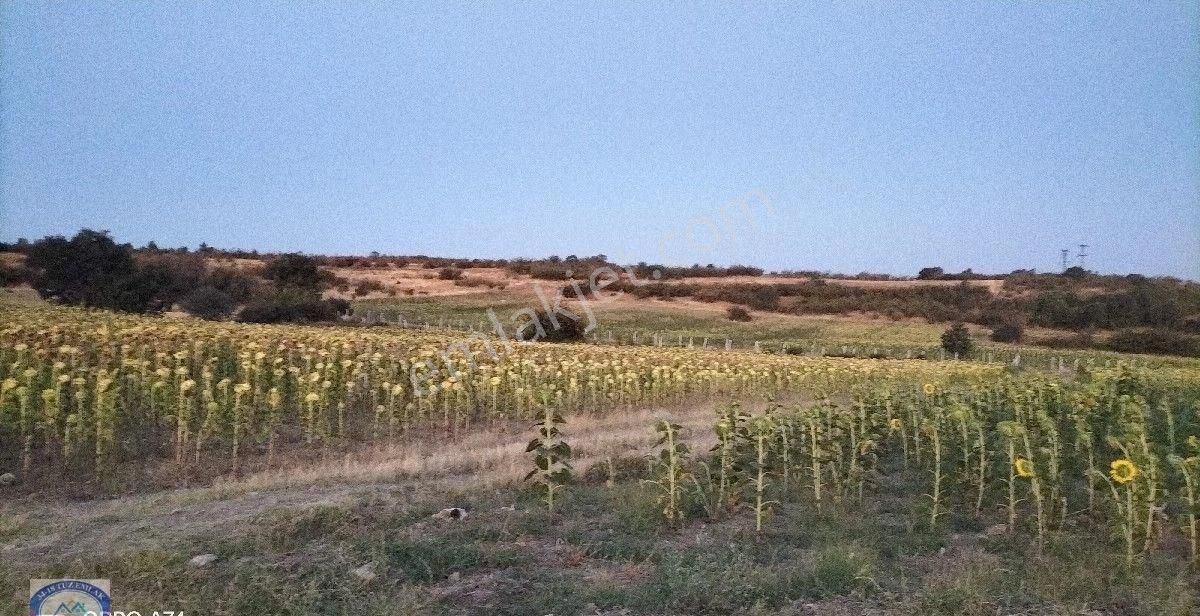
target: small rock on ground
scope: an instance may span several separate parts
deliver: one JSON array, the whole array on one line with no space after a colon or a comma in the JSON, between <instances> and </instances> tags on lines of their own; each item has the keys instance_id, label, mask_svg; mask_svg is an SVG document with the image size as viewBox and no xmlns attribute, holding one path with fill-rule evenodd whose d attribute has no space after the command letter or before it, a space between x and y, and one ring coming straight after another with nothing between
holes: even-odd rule
<instances>
[{"instance_id":1,"label":"small rock on ground","mask_svg":"<svg viewBox=\"0 0 1200 616\"><path fill-rule=\"evenodd\" d=\"M377 576L374 570L374 566L371 564L367 564L353 570L352 574L359 579L365 582L372 582Z\"/></svg>"},{"instance_id":2,"label":"small rock on ground","mask_svg":"<svg viewBox=\"0 0 1200 616\"><path fill-rule=\"evenodd\" d=\"M189 566L200 568L207 566L218 560L218 556L214 554L203 554L192 557L189 561Z\"/></svg>"}]
</instances>

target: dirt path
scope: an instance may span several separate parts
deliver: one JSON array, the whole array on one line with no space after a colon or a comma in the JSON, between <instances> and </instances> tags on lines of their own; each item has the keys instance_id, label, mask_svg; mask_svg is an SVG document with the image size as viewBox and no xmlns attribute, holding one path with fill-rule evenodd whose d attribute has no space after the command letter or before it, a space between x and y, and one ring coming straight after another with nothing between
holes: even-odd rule
<instances>
[{"instance_id":1,"label":"dirt path","mask_svg":"<svg viewBox=\"0 0 1200 616\"><path fill-rule=\"evenodd\" d=\"M107 500L46 502L33 495L0 503L0 561L17 568L34 567L49 553L60 559L93 560L97 554L110 555L141 547L160 546L188 537L248 523L270 510L328 505L347 505L365 500L388 502L401 500L415 489L431 493L500 486L519 481L526 471L528 433L518 427L478 428L452 438L429 439L427 434L383 449L369 449L340 458L291 469L265 472L203 488L181 489ZM668 416L682 425L696 452L710 447L714 404L706 403L668 409L639 409L570 417L564 431L574 449L574 468L580 473L610 455L634 456L649 453L656 437L652 427L658 416Z\"/></svg>"}]
</instances>

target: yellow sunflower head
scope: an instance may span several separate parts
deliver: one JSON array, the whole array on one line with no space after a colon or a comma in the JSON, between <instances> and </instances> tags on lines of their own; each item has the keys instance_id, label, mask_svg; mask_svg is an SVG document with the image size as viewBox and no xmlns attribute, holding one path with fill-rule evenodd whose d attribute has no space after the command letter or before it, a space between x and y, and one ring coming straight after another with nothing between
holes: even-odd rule
<instances>
[{"instance_id":1,"label":"yellow sunflower head","mask_svg":"<svg viewBox=\"0 0 1200 616\"><path fill-rule=\"evenodd\" d=\"M896 432L901 430L902 428L901 420L897 418L894 418L889 421L889 430L892 432Z\"/></svg>"},{"instance_id":2,"label":"yellow sunflower head","mask_svg":"<svg viewBox=\"0 0 1200 616\"><path fill-rule=\"evenodd\" d=\"M1115 481L1122 484L1127 483L1135 479L1139 473L1139 470L1134 462L1128 459L1119 459L1111 462L1110 467L1110 476Z\"/></svg>"},{"instance_id":3,"label":"yellow sunflower head","mask_svg":"<svg viewBox=\"0 0 1200 616\"><path fill-rule=\"evenodd\" d=\"M1028 459L1022 458L1017 458L1014 463L1015 471L1017 476L1023 478L1030 478L1034 476L1034 469L1032 464Z\"/></svg>"},{"instance_id":4,"label":"yellow sunflower head","mask_svg":"<svg viewBox=\"0 0 1200 616\"><path fill-rule=\"evenodd\" d=\"M936 392L936 388L934 384L930 383L924 383L922 390L926 395L931 396Z\"/></svg>"}]
</instances>

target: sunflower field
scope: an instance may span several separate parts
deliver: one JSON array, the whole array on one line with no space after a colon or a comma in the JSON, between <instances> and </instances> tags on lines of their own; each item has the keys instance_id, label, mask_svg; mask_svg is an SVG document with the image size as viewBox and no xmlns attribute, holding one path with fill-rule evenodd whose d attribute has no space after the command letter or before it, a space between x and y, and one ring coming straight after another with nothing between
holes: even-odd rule
<instances>
[{"instance_id":1,"label":"sunflower field","mask_svg":"<svg viewBox=\"0 0 1200 616\"><path fill-rule=\"evenodd\" d=\"M1194 560L1200 543L1200 369L1191 364L1171 367L1089 366L1051 371L1017 370L1005 363L856 359L592 344L510 343L443 330L416 331L387 328L251 325L182 321L49 306L0 305L0 467L33 479L60 473L99 477L116 464L147 461L193 469L214 467L236 471L249 457L270 465L281 450L329 452L362 443L389 443L416 427L453 433L481 422L529 421L553 414L617 413L636 406L663 406L720 399L782 400L756 416L727 405L719 413L709 476L719 478L715 500L731 506L748 491L735 480L750 458L758 524L762 525L771 492L801 490L816 509L829 500L858 499L897 467L924 478L925 522L932 526L949 514L1001 513L1007 529L1026 528L1039 548L1056 529L1104 522L1132 560L1171 533L1184 537Z\"/></svg>"},{"instance_id":2,"label":"sunflower field","mask_svg":"<svg viewBox=\"0 0 1200 616\"><path fill-rule=\"evenodd\" d=\"M1175 536L1193 562L1200 562L1200 529L1197 524L1200 475L1200 373L1194 370L1149 370L1120 367L1059 375L1038 374L998 375L991 381L970 379L953 382L857 382L842 396L820 394L815 402L796 405L769 404L763 413L749 414L735 403L719 407L714 427L717 443L703 477L718 477L710 491L718 494L716 510L754 509L761 530L764 475L774 497L792 502L797 492L807 493L806 504L819 509L828 501L856 502L881 482L899 476L918 476L922 487L924 526L936 527L946 515L975 520L1000 519L1002 531L1027 530L1040 554L1050 533L1060 530L1107 527L1123 546L1126 563ZM730 488L740 477L743 489Z\"/></svg>"},{"instance_id":3,"label":"sunflower field","mask_svg":"<svg viewBox=\"0 0 1200 616\"><path fill-rule=\"evenodd\" d=\"M769 395L800 391L847 392L855 384L935 379L939 382L985 383L998 377L1004 368L981 364L831 359L645 347L511 343L453 332L340 327L247 325L172 320L59 307L0 305L0 462L25 473L50 468L98 474L117 461L165 459L187 468L215 460L237 467L246 456L261 454L271 460L281 446L338 447L358 442L387 442L415 425L462 429L475 422L538 417L541 410L608 412L637 405L664 405L722 396Z\"/></svg>"}]
</instances>

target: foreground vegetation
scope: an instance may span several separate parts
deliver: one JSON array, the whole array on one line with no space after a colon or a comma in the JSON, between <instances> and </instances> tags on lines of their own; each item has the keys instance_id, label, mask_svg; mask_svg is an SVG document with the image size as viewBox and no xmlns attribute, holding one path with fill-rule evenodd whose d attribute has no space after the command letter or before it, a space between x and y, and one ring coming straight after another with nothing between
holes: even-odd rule
<instances>
[{"instance_id":1,"label":"foreground vegetation","mask_svg":"<svg viewBox=\"0 0 1200 616\"><path fill-rule=\"evenodd\" d=\"M538 491L511 484L494 490L474 485L448 488L436 482L400 478L362 487L353 499L273 508L233 523L172 538L127 536L101 560L85 554L37 553L36 561L7 557L0 567L0 613L22 614L20 594L30 576L59 575L112 578L119 608L145 610L170 608L205 614L785 614L795 616L817 614L1069 614L1092 613L1179 615L1195 613L1196 599L1185 553L1156 549L1127 567L1116 538L1098 540L1094 530L1074 523L1051 530L1039 555L1029 528L1008 533L1003 509L987 508L978 516L957 508L928 526L928 475L893 457L880 458L879 478L861 498L827 498L819 507L807 489L771 490L772 511L758 531L753 510L743 508L710 516L689 489L680 521L665 523L657 472L645 459L662 447L633 450L577 473L549 515ZM179 508L175 519L212 510L199 494L154 505ZM7 525L3 541L15 543L48 531ZM435 519L436 512L452 504L470 512L463 520ZM235 507L259 491L220 494L222 508ZM108 518L135 528L141 505ZM217 560L202 567L190 563L194 555L211 554ZM1022 503L1021 516L1031 515L1032 505Z\"/></svg>"}]
</instances>

